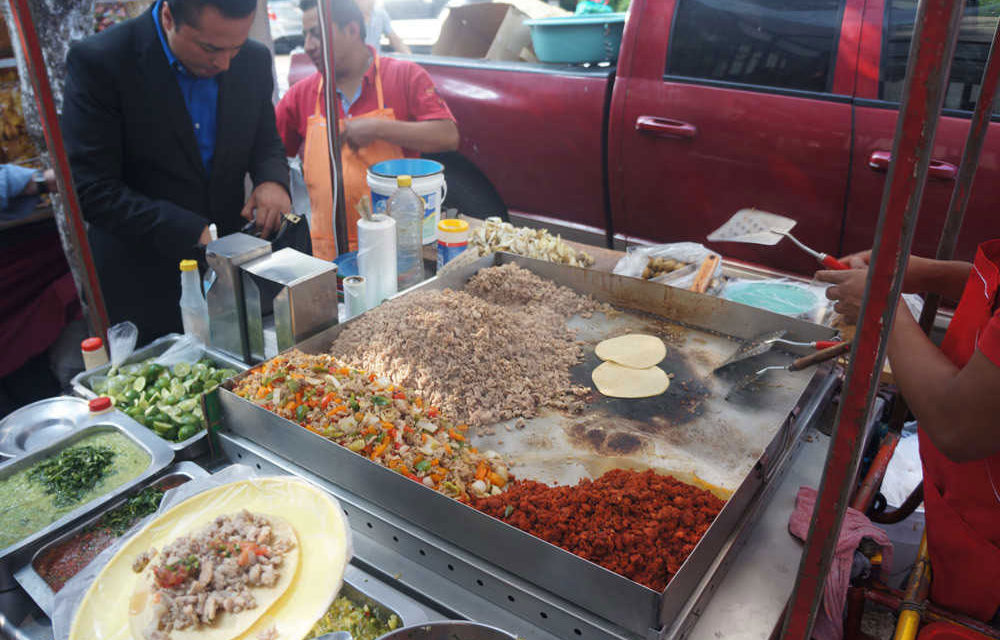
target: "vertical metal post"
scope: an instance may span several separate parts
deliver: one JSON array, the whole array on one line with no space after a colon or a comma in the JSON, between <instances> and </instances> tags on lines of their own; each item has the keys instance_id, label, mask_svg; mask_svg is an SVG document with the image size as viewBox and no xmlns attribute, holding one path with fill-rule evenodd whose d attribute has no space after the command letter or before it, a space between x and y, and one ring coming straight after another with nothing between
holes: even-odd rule
<instances>
[{"instance_id":1,"label":"vertical metal post","mask_svg":"<svg viewBox=\"0 0 1000 640\"><path fill-rule=\"evenodd\" d=\"M331 183L334 195L334 226L338 255L349 250L347 227L347 208L346 210L340 147L339 118L338 114L335 72L335 60L333 48L333 23L329 14L328 0L320 0L317 4L324 64L324 84L325 112L327 127L327 135L330 159Z\"/></svg>"},{"instance_id":2,"label":"vertical metal post","mask_svg":"<svg viewBox=\"0 0 1000 640\"><path fill-rule=\"evenodd\" d=\"M79 262L76 270L84 299L84 304L92 335L106 336L109 321L86 232L80 205L75 191L62 135L55 101L50 84L41 47L27 0L9 0L15 27L31 80L37 106L60 195L71 232L68 239L72 245ZM74 261L74 256L67 255L69 261Z\"/></svg>"},{"instance_id":3,"label":"vertical metal post","mask_svg":"<svg viewBox=\"0 0 1000 640\"><path fill-rule=\"evenodd\" d=\"M1000 83L1000 21L995 32L981 83L980 93L972 118L965 148L936 255L937 260L952 260L971 193L982 149L989 129L997 90ZM927 295L920 319L920 325L928 334L932 326L942 298L938 293Z\"/></svg>"},{"instance_id":4,"label":"vertical metal post","mask_svg":"<svg viewBox=\"0 0 1000 640\"><path fill-rule=\"evenodd\" d=\"M947 79L964 4L964 0L922 0L918 7L908 65L904 96L895 136L892 162L887 177L861 314L840 409L789 609L783 625L782 638L809 640L857 473L866 421L878 387L878 375L884 362L886 345L898 302L914 233L938 120L947 84Z\"/></svg>"},{"instance_id":5,"label":"vertical metal post","mask_svg":"<svg viewBox=\"0 0 1000 640\"><path fill-rule=\"evenodd\" d=\"M981 153L991 121L997 88L1000 83L1000 21L998 21L981 82L980 93L972 118L964 151L935 258L944 261L953 259L955 250L969 200ZM852 505L856 510L867 511L882 480L885 469L873 465ZM931 293L926 296L919 323L926 334L931 332L941 301L940 293ZM889 434L899 434L909 412L905 398L899 396L889 422ZM921 489L921 484L914 491Z\"/></svg>"}]
</instances>

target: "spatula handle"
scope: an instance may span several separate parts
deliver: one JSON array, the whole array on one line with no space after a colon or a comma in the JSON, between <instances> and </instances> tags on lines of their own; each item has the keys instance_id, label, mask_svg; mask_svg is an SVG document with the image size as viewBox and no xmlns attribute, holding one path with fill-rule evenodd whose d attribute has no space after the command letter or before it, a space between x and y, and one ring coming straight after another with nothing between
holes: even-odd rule
<instances>
[{"instance_id":1,"label":"spatula handle","mask_svg":"<svg viewBox=\"0 0 1000 640\"><path fill-rule=\"evenodd\" d=\"M804 357L795 360L788 368L789 371L798 371L813 365L818 364L837 357L849 351L851 347L851 342L845 341Z\"/></svg>"},{"instance_id":2,"label":"spatula handle","mask_svg":"<svg viewBox=\"0 0 1000 640\"><path fill-rule=\"evenodd\" d=\"M821 340L815 342L813 346L817 350L821 350L829 348L841 344L842 341L838 340L831 340L825 341Z\"/></svg>"},{"instance_id":3,"label":"spatula handle","mask_svg":"<svg viewBox=\"0 0 1000 640\"><path fill-rule=\"evenodd\" d=\"M820 261L822 265L832 270L850 270L851 267L846 264L827 254L820 254Z\"/></svg>"}]
</instances>

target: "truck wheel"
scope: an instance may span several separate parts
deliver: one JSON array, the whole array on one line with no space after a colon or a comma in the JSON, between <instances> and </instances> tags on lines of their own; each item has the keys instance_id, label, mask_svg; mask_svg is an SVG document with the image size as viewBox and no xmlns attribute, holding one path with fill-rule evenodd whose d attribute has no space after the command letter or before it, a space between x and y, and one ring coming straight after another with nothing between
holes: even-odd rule
<instances>
[{"instance_id":1,"label":"truck wheel","mask_svg":"<svg viewBox=\"0 0 1000 640\"><path fill-rule=\"evenodd\" d=\"M508 210L502 199L490 181L473 163L456 151L434 154L425 154L424 157L442 163L445 168L445 175L448 191L441 210L453 207L463 214L478 218L485 218L491 216L499 216L503 221L508 221Z\"/></svg>"}]
</instances>

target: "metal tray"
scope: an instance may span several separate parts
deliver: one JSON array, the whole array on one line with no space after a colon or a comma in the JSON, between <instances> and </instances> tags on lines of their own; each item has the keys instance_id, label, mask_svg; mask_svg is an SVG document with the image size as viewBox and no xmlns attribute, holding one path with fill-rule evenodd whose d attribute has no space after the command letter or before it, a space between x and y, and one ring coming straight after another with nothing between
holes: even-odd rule
<instances>
[{"instance_id":1,"label":"metal tray","mask_svg":"<svg viewBox=\"0 0 1000 640\"><path fill-rule=\"evenodd\" d=\"M158 473L173 461L174 451L151 431L117 411L92 416L80 426L79 430L55 442L0 465L0 479L5 478L76 443L85 436L96 431L116 430L129 438L149 455L150 461L145 471L108 493L80 506L38 531L0 551L0 576L9 576L11 569L27 560L40 545L69 528L81 518L101 508Z\"/></svg>"},{"instance_id":2,"label":"metal tray","mask_svg":"<svg viewBox=\"0 0 1000 640\"><path fill-rule=\"evenodd\" d=\"M0 423L0 459L16 457L35 449L49 444L73 432L90 417L88 401L75 397L64 396L38 401L21 408L6 416Z\"/></svg>"},{"instance_id":3,"label":"metal tray","mask_svg":"<svg viewBox=\"0 0 1000 640\"><path fill-rule=\"evenodd\" d=\"M425 622L430 620L424 609L405 595L350 563L346 568L344 576L344 584L338 595L345 597L357 604L379 607L390 614L394 614L400 619L402 627Z\"/></svg>"},{"instance_id":4,"label":"metal tray","mask_svg":"<svg viewBox=\"0 0 1000 640\"><path fill-rule=\"evenodd\" d=\"M208 433L204 430L180 443L161 439L171 447L178 459L194 459L208 451ZM175 333L160 337L144 347L137 349L123 364L139 362L161 355L183 336ZM110 363L77 374L71 381L73 393L89 400L98 396L91 388L90 381L93 377L106 374L111 367ZM206 347L205 356L221 367L230 368L240 371L246 371L248 365L216 350Z\"/></svg>"},{"instance_id":5,"label":"metal tray","mask_svg":"<svg viewBox=\"0 0 1000 640\"><path fill-rule=\"evenodd\" d=\"M733 379L714 378L710 371L739 347L738 342L770 330L785 329L788 335L803 341L829 338L835 333L831 329L724 300L636 279L497 253L404 293L447 288L461 290L469 277L484 267L513 262L541 276L626 310L629 322L660 321L679 328L680 338L671 364L677 375L671 388L680 390L652 401L625 402L602 399L589 407L582 418L550 414L529 420L524 432L549 433L562 439L542 465L520 463L514 470L519 477L563 482L619 466L662 468L655 464L658 446L681 428L692 440L721 424L732 436L713 445L732 448L751 435L758 441L733 464L739 469L727 504L665 590L654 591L407 479L239 397L229 390L242 374L218 389L224 427L371 501L422 528L510 572L629 631L645 636L650 630L669 626L695 593L707 572L724 570L715 560L733 546L730 539L752 518L767 482L775 475L800 430L788 416L814 400L806 390L812 380L826 377L824 373L788 374L729 403L722 400L741 372L733 372ZM636 426L639 436L644 428L667 425L659 440L647 437L644 457L638 461L617 451L591 450L589 463L566 466L556 478L546 474L545 467L560 457L577 456L565 437L580 426L587 437L595 427L614 428L626 423ZM325 352L347 322L304 342L298 348L307 353ZM796 355L774 350L760 360L747 363L748 369L768 364L788 364ZM490 448L497 437L474 437L479 448ZM682 405L696 395L702 408L692 413ZM572 371L576 377L594 366L586 361ZM711 446L704 446L693 459L714 454ZM583 326L594 337L601 327ZM531 453L531 442L523 442L521 451ZM502 439L515 435L502 429Z\"/></svg>"},{"instance_id":6,"label":"metal tray","mask_svg":"<svg viewBox=\"0 0 1000 640\"><path fill-rule=\"evenodd\" d=\"M35 569L35 561L49 549L80 534L84 529L100 520L104 515L120 506L127 500L146 487L159 485L167 480L182 476L189 480L208 477L210 474L200 466L192 462L185 461L172 465L159 474L145 482L132 488L127 494L120 494L117 499L86 520L80 522L61 535L38 548L29 561L14 573L15 579L46 614L51 617L56 593Z\"/></svg>"}]
</instances>

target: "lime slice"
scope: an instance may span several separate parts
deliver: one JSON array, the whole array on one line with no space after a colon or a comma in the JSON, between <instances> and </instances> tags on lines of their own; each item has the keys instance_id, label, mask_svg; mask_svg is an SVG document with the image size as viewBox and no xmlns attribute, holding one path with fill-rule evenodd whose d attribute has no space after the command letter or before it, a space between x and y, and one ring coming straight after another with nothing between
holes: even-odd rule
<instances>
[{"instance_id":1,"label":"lime slice","mask_svg":"<svg viewBox=\"0 0 1000 640\"><path fill-rule=\"evenodd\" d=\"M146 378L143 376L139 376L133 381L132 386L133 390L137 392L142 392L146 385Z\"/></svg>"},{"instance_id":2,"label":"lime slice","mask_svg":"<svg viewBox=\"0 0 1000 640\"><path fill-rule=\"evenodd\" d=\"M181 378L186 377L191 371L191 366L187 363L181 362L174 365L173 370L174 375Z\"/></svg>"}]
</instances>

